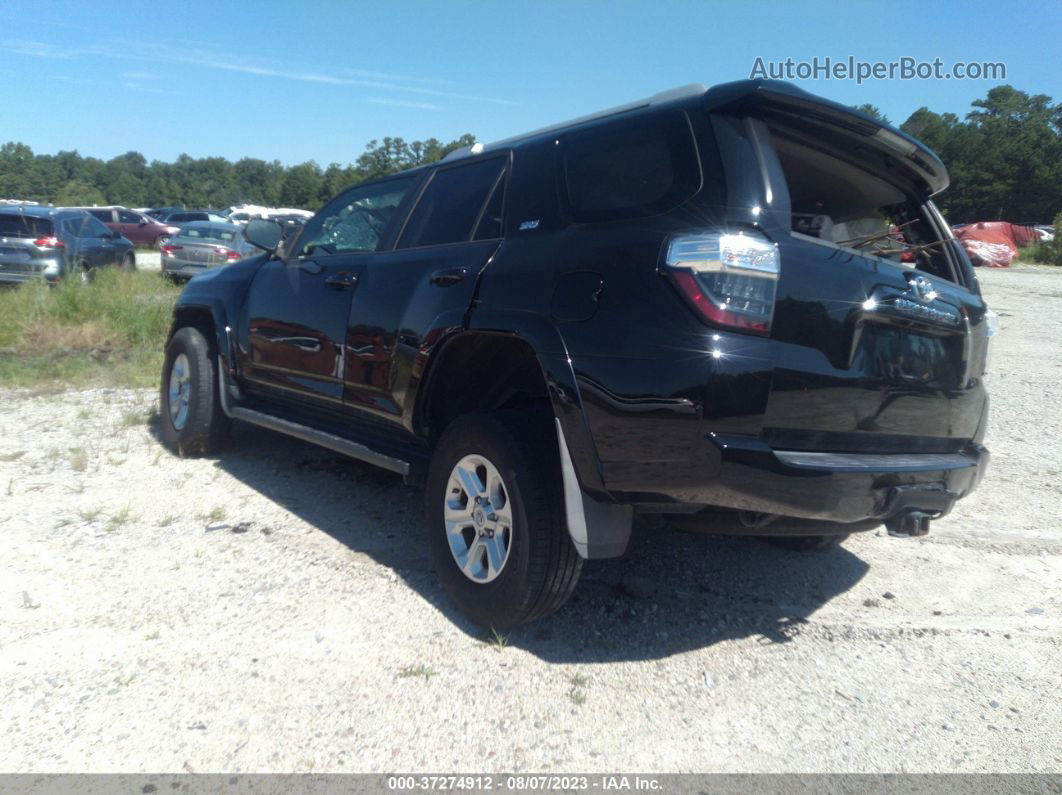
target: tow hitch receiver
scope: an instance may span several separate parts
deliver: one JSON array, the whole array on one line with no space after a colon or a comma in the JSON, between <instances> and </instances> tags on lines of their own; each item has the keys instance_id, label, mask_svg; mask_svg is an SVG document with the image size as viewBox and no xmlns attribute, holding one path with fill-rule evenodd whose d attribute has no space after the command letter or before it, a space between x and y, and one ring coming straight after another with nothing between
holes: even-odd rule
<instances>
[{"instance_id":1,"label":"tow hitch receiver","mask_svg":"<svg viewBox=\"0 0 1062 795\"><path fill-rule=\"evenodd\" d=\"M888 534L895 537L912 537L928 535L930 522L932 515L923 511L909 510L900 513L887 520L885 524Z\"/></svg>"}]
</instances>

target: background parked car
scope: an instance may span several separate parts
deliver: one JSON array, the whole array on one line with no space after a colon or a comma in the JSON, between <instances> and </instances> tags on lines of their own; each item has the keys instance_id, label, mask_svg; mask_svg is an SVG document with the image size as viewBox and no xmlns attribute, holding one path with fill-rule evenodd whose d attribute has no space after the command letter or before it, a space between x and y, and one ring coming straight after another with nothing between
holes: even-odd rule
<instances>
[{"instance_id":1,"label":"background parked car","mask_svg":"<svg viewBox=\"0 0 1062 795\"><path fill-rule=\"evenodd\" d=\"M195 221L206 221L224 224L229 223L229 219L225 216L217 212L208 210L180 210L171 212L162 217L162 222L172 226L181 226L187 223Z\"/></svg>"},{"instance_id":2,"label":"background parked car","mask_svg":"<svg viewBox=\"0 0 1062 795\"><path fill-rule=\"evenodd\" d=\"M283 235L282 240L286 242L294 238L306 223L307 218L300 215L276 215L268 218L281 226Z\"/></svg>"},{"instance_id":3,"label":"background parked car","mask_svg":"<svg viewBox=\"0 0 1062 795\"><path fill-rule=\"evenodd\" d=\"M136 245L141 246L159 247L178 231L178 227L162 223L150 216L119 206L110 207L89 207L83 208L91 215L99 220L112 230L118 232Z\"/></svg>"},{"instance_id":4,"label":"background parked car","mask_svg":"<svg viewBox=\"0 0 1062 795\"><path fill-rule=\"evenodd\" d=\"M145 214L157 220L160 220L170 213L176 212L185 209L181 207L171 206L167 206L165 207L161 207L145 210Z\"/></svg>"},{"instance_id":5,"label":"background parked car","mask_svg":"<svg viewBox=\"0 0 1062 795\"><path fill-rule=\"evenodd\" d=\"M162 275L175 280L187 280L207 269L222 266L247 256L256 250L245 240L242 226L234 224L205 221L195 221L184 225L168 243L162 246Z\"/></svg>"},{"instance_id":6,"label":"background parked car","mask_svg":"<svg viewBox=\"0 0 1062 795\"><path fill-rule=\"evenodd\" d=\"M25 206L6 208L0 211L0 283L14 284L41 278L53 283L70 276L90 280L98 267L118 266L135 271L135 257L132 243L117 232L113 231L82 209Z\"/></svg>"},{"instance_id":7,"label":"background parked car","mask_svg":"<svg viewBox=\"0 0 1062 795\"><path fill-rule=\"evenodd\" d=\"M234 206L229 208L227 214L230 221L236 223L243 223L256 218L275 219L279 216L302 218L304 222L312 217L314 213L310 211L297 208L281 208L247 204Z\"/></svg>"}]
</instances>

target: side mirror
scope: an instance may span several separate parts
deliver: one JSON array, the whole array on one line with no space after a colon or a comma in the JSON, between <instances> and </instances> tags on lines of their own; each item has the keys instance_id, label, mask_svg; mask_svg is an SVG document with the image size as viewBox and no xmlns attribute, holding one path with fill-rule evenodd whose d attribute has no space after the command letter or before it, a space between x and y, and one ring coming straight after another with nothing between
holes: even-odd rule
<instances>
[{"instance_id":1,"label":"side mirror","mask_svg":"<svg viewBox=\"0 0 1062 795\"><path fill-rule=\"evenodd\" d=\"M279 224L273 221L261 219L255 219L248 222L244 228L244 235L246 240L256 247L271 253L275 253L283 237L283 231Z\"/></svg>"},{"instance_id":2,"label":"side mirror","mask_svg":"<svg viewBox=\"0 0 1062 795\"><path fill-rule=\"evenodd\" d=\"M139 226L141 227L145 226L149 223L148 220L142 218L139 222Z\"/></svg>"}]
</instances>

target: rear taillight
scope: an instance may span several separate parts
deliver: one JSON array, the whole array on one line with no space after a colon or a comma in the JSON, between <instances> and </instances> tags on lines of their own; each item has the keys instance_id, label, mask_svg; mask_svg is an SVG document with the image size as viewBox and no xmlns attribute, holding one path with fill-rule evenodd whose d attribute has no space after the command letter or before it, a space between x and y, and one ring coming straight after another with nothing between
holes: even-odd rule
<instances>
[{"instance_id":1,"label":"rear taillight","mask_svg":"<svg viewBox=\"0 0 1062 795\"><path fill-rule=\"evenodd\" d=\"M762 333L769 331L774 308L776 285L780 264L779 252L776 245L759 232L750 230L737 232L703 232L677 235L669 241L664 269L698 313L710 323L737 329Z\"/></svg>"},{"instance_id":2,"label":"rear taillight","mask_svg":"<svg viewBox=\"0 0 1062 795\"><path fill-rule=\"evenodd\" d=\"M163 255L173 256L175 252L182 249L183 247L179 245L165 244L160 249Z\"/></svg>"},{"instance_id":3,"label":"rear taillight","mask_svg":"<svg viewBox=\"0 0 1062 795\"><path fill-rule=\"evenodd\" d=\"M34 245L40 248L65 248L65 244L57 238L53 236L44 236L34 240Z\"/></svg>"},{"instance_id":4,"label":"rear taillight","mask_svg":"<svg viewBox=\"0 0 1062 795\"><path fill-rule=\"evenodd\" d=\"M236 251L222 246L215 246L214 249L215 253L222 256L225 256L227 260L232 261L238 260L240 258L240 254Z\"/></svg>"}]
</instances>

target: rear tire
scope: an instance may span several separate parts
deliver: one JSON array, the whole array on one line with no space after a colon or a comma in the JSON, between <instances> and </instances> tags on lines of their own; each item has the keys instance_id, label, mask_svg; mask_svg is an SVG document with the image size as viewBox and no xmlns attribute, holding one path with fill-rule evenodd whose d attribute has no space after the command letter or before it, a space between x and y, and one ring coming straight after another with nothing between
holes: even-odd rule
<instances>
[{"instance_id":1,"label":"rear tire","mask_svg":"<svg viewBox=\"0 0 1062 795\"><path fill-rule=\"evenodd\" d=\"M211 453L221 447L228 437L231 421L223 412L220 405L217 367L212 344L198 328L184 327L176 332L167 345L160 387L161 430L164 443L181 457Z\"/></svg>"},{"instance_id":2,"label":"rear tire","mask_svg":"<svg viewBox=\"0 0 1062 795\"><path fill-rule=\"evenodd\" d=\"M460 610L477 624L498 629L524 623L554 612L568 600L578 580L583 562L571 541L564 517L557 448L545 416L507 410L465 415L448 425L434 452L428 476L426 502L430 551L443 587Z\"/></svg>"},{"instance_id":3,"label":"rear tire","mask_svg":"<svg viewBox=\"0 0 1062 795\"><path fill-rule=\"evenodd\" d=\"M132 252L128 252L123 257L120 266L121 270L128 272L134 272L137 270L135 262L135 257Z\"/></svg>"}]
</instances>

